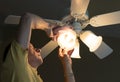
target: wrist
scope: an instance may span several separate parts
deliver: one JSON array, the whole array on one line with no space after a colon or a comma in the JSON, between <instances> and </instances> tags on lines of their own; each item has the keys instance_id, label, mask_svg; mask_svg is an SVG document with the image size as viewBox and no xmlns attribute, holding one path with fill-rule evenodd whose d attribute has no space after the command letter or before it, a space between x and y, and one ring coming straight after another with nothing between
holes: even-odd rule
<instances>
[{"instance_id":1,"label":"wrist","mask_svg":"<svg viewBox=\"0 0 120 82\"><path fill-rule=\"evenodd\" d=\"M45 30L45 31L49 37L53 37L53 32L51 24L49 24L47 29L46 27Z\"/></svg>"},{"instance_id":2,"label":"wrist","mask_svg":"<svg viewBox=\"0 0 120 82\"><path fill-rule=\"evenodd\" d=\"M63 77L73 77L75 75L72 73L68 73L63 75L65 76Z\"/></svg>"}]
</instances>

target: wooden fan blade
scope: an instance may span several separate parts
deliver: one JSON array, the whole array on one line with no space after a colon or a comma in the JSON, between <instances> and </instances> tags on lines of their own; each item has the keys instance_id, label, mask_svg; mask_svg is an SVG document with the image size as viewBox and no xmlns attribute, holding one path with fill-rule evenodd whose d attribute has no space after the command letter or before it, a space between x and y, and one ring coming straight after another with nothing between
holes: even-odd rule
<instances>
[{"instance_id":1,"label":"wooden fan blade","mask_svg":"<svg viewBox=\"0 0 120 82\"><path fill-rule=\"evenodd\" d=\"M116 11L116 12L109 13L96 16L92 17L90 20L90 25L95 26L93 27L98 27L103 26L116 24L120 24L120 11Z\"/></svg>"},{"instance_id":2,"label":"wooden fan blade","mask_svg":"<svg viewBox=\"0 0 120 82\"><path fill-rule=\"evenodd\" d=\"M73 17L76 16L82 16L86 13L90 0L71 0L71 14Z\"/></svg>"},{"instance_id":3,"label":"wooden fan blade","mask_svg":"<svg viewBox=\"0 0 120 82\"><path fill-rule=\"evenodd\" d=\"M5 24L19 24L21 16L13 15L8 15L4 21ZM46 21L50 23L51 24L55 24L53 25L57 24L55 25L62 25L60 26L64 25L61 21L57 20L45 19L44 20Z\"/></svg>"},{"instance_id":4,"label":"wooden fan blade","mask_svg":"<svg viewBox=\"0 0 120 82\"><path fill-rule=\"evenodd\" d=\"M102 41L101 45L99 47L95 52L94 50L94 54L99 58L102 59L110 55L113 51L113 49L109 47L106 43Z\"/></svg>"},{"instance_id":5,"label":"wooden fan blade","mask_svg":"<svg viewBox=\"0 0 120 82\"><path fill-rule=\"evenodd\" d=\"M58 47L58 46L57 42L50 40L45 46L41 48L41 55L43 59L51 53L54 49Z\"/></svg>"},{"instance_id":6,"label":"wooden fan blade","mask_svg":"<svg viewBox=\"0 0 120 82\"><path fill-rule=\"evenodd\" d=\"M5 18L4 23L7 24L19 24L21 16L11 15L9 15Z\"/></svg>"}]
</instances>

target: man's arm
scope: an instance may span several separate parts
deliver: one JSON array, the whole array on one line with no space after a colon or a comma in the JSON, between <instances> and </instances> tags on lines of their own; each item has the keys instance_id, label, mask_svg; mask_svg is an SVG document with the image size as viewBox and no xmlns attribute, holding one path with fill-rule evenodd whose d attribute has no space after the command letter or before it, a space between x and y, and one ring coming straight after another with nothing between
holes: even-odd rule
<instances>
[{"instance_id":1,"label":"man's arm","mask_svg":"<svg viewBox=\"0 0 120 82\"><path fill-rule=\"evenodd\" d=\"M65 62L63 64L64 76L65 82L75 82L75 78L73 72L71 64L69 63L67 59L67 54L65 57Z\"/></svg>"},{"instance_id":2,"label":"man's arm","mask_svg":"<svg viewBox=\"0 0 120 82\"><path fill-rule=\"evenodd\" d=\"M39 29L43 30L48 29L49 25L50 24L46 22L41 18L40 17L33 14L27 13L25 13L21 18L19 26L21 27L19 27L20 29L20 34L19 32L17 40L19 44L20 42L20 45L24 48L22 49L27 49L29 45L30 42L32 29Z\"/></svg>"},{"instance_id":3,"label":"man's arm","mask_svg":"<svg viewBox=\"0 0 120 82\"><path fill-rule=\"evenodd\" d=\"M75 82L75 79L72 68L72 61L70 57L67 52L60 48L59 51L59 56L63 66L64 76L65 82ZM70 52L70 54L71 54L71 53Z\"/></svg>"}]
</instances>

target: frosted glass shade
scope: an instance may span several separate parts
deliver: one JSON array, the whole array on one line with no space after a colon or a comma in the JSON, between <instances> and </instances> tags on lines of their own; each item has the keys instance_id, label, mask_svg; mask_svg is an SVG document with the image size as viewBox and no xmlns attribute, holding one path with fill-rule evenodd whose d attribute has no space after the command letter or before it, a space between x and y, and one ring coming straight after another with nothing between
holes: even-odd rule
<instances>
[{"instance_id":1,"label":"frosted glass shade","mask_svg":"<svg viewBox=\"0 0 120 82\"><path fill-rule=\"evenodd\" d=\"M80 53L80 48L79 50L80 46L79 48L80 45L77 39L76 41L76 45L75 45L73 53L71 54L71 58L81 58Z\"/></svg>"},{"instance_id":2,"label":"frosted glass shade","mask_svg":"<svg viewBox=\"0 0 120 82\"><path fill-rule=\"evenodd\" d=\"M96 36L93 32L89 31L84 31L84 32L80 34L80 38L83 43L85 43L85 45L87 45L90 51L90 52L94 52L97 48L98 49L102 42L102 37L100 36Z\"/></svg>"}]
</instances>

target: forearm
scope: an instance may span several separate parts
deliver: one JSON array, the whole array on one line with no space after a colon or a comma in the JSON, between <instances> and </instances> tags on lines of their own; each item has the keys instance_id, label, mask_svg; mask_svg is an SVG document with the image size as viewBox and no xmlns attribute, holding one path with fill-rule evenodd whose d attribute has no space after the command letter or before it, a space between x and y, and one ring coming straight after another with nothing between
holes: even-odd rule
<instances>
[{"instance_id":1,"label":"forearm","mask_svg":"<svg viewBox=\"0 0 120 82\"><path fill-rule=\"evenodd\" d=\"M28 48L28 46L30 42L32 29L39 29L43 30L48 29L49 25L48 23L43 20L43 19L36 15L30 13L26 13L21 17L20 24L20 31L17 41L21 44L24 49Z\"/></svg>"},{"instance_id":2,"label":"forearm","mask_svg":"<svg viewBox=\"0 0 120 82\"><path fill-rule=\"evenodd\" d=\"M25 13L21 18L19 26L20 26L19 29L20 27L19 33L17 39L18 43L20 43L20 45L24 48L22 49L27 49L30 41L32 29L33 29L33 24L31 23L33 23L32 19L28 16L29 15Z\"/></svg>"},{"instance_id":3,"label":"forearm","mask_svg":"<svg viewBox=\"0 0 120 82\"><path fill-rule=\"evenodd\" d=\"M42 30L49 29L49 23L45 21L45 20L38 16L30 13L27 13L27 14L33 22L34 23L32 23L34 28L32 29L41 29Z\"/></svg>"},{"instance_id":4,"label":"forearm","mask_svg":"<svg viewBox=\"0 0 120 82\"><path fill-rule=\"evenodd\" d=\"M64 76L65 82L75 82L75 78L73 72L71 64L68 62L64 62L63 65L64 72Z\"/></svg>"},{"instance_id":5,"label":"forearm","mask_svg":"<svg viewBox=\"0 0 120 82\"><path fill-rule=\"evenodd\" d=\"M40 29L45 31L49 37L51 36L51 32L53 27L54 27L54 24L51 24L51 22L45 20L39 16L29 13L28 14L29 18L31 19L33 23L32 22L33 29Z\"/></svg>"}]
</instances>

